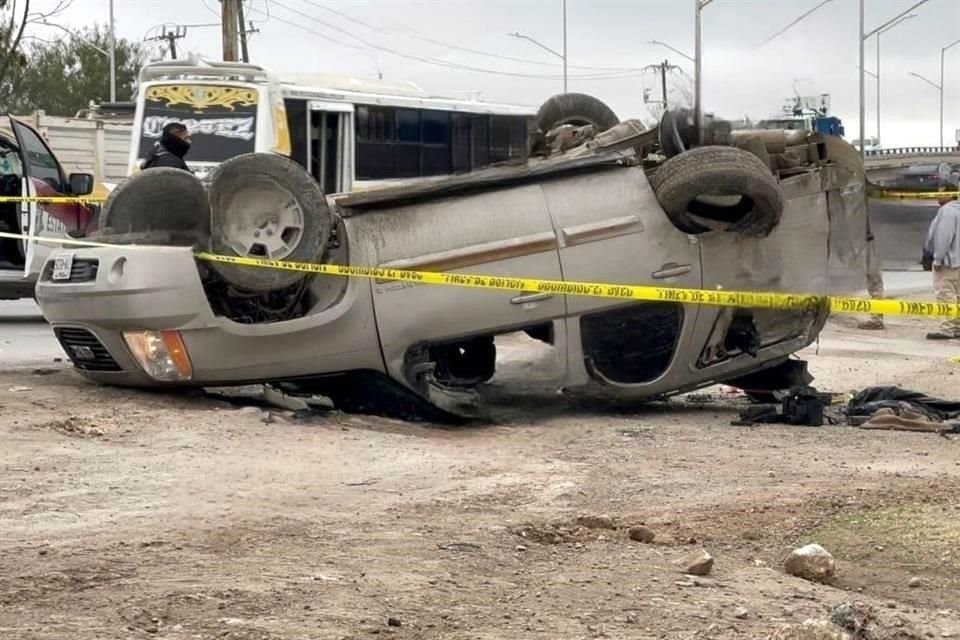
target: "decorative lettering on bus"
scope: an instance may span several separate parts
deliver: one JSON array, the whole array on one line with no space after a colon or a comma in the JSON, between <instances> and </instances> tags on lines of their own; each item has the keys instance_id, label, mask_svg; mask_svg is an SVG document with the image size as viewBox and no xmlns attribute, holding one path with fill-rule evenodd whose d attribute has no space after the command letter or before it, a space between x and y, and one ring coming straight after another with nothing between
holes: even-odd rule
<instances>
[{"instance_id":1,"label":"decorative lettering on bus","mask_svg":"<svg viewBox=\"0 0 960 640\"><path fill-rule=\"evenodd\" d=\"M163 127L172 122L179 122L185 125L192 134L201 134L233 139L248 141L253 139L255 134L254 127L255 117L226 117L222 118L188 119L165 116L146 116L143 121L143 135L148 138L159 139L162 133Z\"/></svg>"}]
</instances>

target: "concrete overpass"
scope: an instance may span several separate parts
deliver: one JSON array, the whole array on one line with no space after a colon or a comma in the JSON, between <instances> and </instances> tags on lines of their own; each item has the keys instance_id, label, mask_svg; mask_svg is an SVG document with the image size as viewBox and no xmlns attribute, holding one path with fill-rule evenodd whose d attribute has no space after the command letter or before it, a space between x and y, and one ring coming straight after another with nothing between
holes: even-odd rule
<instances>
[{"instance_id":1,"label":"concrete overpass","mask_svg":"<svg viewBox=\"0 0 960 640\"><path fill-rule=\"evenodd\" d=\"M907 147L873 150L865 152L865 163L867 170L902 167L920 163L933 163L947 162L955 165L960 164L960 145L951 147Z\"/></svg>"}]
</instances>

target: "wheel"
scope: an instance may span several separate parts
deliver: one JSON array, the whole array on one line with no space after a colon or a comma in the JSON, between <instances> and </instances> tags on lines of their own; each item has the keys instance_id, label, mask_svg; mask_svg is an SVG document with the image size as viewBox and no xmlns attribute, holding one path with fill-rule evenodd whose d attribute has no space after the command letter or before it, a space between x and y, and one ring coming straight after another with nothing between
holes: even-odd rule
<instances>
[{"instance_id":1,"label":"wheel","mask_svg":"<svg viewBox=\"0 0 960 640\"><path fill-rule=\"evenodd\" d=\"M692 113L684 108L679 110L668 110L663 113L658 129L660 147L665 156L669 158L679 155L687 150L689 141L692 145L694 131Z\"/></svg>"},{"instance_id":2,"label":"wheel","mask_svg":"<svg viewBox=\"0 0 960 640\"><path fill-rule=\"evenodd\" d=\"M765 237L778 223L784 207L784 194L770 170L755 154L737 148L721 146L706 146L696 148L669 159L654 174L651 184L664 211L677 228L687 233L698 234L713 230L708 222L700 222L694 217L726 224L724 230L750 236Z\"/></svg>"},{"instance_id":3,"label":"wheel","mask_svg":"<svg viewBox=\"0 0 960 640\"><path fill-rule=\"evenodd\" d=\"M540 131L546 133L556 127L567 124L579 126L592 125L597 133L619 124L619 120L615 113L604 103L598 99L585 94L573 93L566 93L552 96L539 109L537 115L537 123Z\"/></svg>"},{"instance_id":4,"label":"wheel","mask_svg":"<svg viewBox=\"0 0 960 640\"><path fill-rule=\"evenodd\" d=\"M324 194L315 180L299 165L283 156L267 153L251 153L235 157L221 164L211 178L210 193L211 227L210 247L212 252L234 256L263 258L300 262L317 262L323 257L332 225L331 216ZM239 289L251 292L266 292L290 287L300 281L305 274L293 271L221 264L215 262L210 265L227 282Z\"/></svg>"},{"instance_id":5,"label":"wheel","mask_svg":"<svg viewBox=\"0 0 960 640\"><path fill-rule=\"evenodd\" d=\"M147 236L157 233L171 233L182 239L180 243L191 244L198 242L205 243L209 233L210 215L207 194L199 180L189 172L171 168L153 168L131 176L110 192L102 208L99 218L99 230L101 234L124 235L134 238L141 234Z\"/></svg>"}]
</instances>

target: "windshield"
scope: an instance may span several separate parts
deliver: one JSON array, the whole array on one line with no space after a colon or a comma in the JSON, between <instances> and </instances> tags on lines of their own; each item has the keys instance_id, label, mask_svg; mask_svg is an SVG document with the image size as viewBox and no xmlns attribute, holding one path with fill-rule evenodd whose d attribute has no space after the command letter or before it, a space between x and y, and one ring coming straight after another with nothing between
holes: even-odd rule
<instances>
[{"instance_id":1,"label":"windshield","mask_svg":"<svg viewBox=\"0 0 960 640\"><path fill-rule=\"evenodd\" d=\"M192 136L192 144L185 159L189 162L220 162L238 155L254 151L259 93L256 87L184 84L180 85L155 85L146 89L138 150L138 164L149 155L160 138L164 126L171 122L181 122L187 126Z\"/></svg>"}]
</instances>

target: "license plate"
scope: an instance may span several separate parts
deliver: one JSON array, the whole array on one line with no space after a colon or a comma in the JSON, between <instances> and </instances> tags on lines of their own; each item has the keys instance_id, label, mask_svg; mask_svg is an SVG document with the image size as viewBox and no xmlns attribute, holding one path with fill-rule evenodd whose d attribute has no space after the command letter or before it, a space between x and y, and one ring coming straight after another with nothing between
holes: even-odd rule
<instances>
[{"instance_id":1,"label":"license plate","mask_svg":"<svg viewBox=\"0 0 960 640\"><path fill-rule=\"evenodd\" d=\"M71 275L72 267L74 256L72 253L57 255L54 260L54 265L52 275L52 279L55 281L69 280Z\"/></svg>"}]
</instances>

